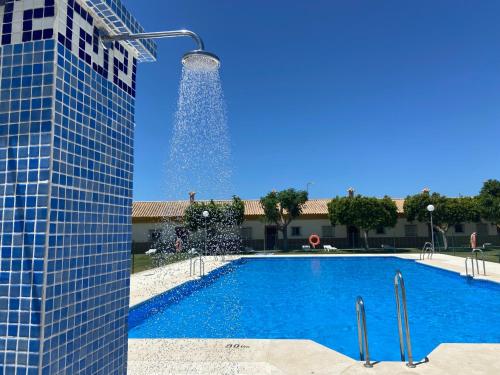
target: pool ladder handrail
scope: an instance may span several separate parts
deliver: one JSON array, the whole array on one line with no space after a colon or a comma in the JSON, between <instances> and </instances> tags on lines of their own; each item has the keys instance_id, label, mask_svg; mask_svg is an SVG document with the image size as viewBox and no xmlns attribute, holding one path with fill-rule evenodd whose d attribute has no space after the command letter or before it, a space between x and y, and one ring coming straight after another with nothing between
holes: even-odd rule
<instances>
[{"instance_id":1,"label":"pool ladder handrail","mask_svg":"<svg viewBox=\"0 0 500 375\"><path fill-rule=\"evenodd\" d=\"M407 306L406 299L406 291L403 277L401 271L398 270L395 275L394 279L394 283L396 302L400 347L401 361L405 362L405 350L404 343L402 322L401 315L401 306L399 294L399 289L401 289L402 312L404 315L404 320L406 340L406 347L408 354L408 361L406 365L411 368L415 368L416 366L413 361L410 332L408 318Z\"/></svg>"},{"instance_id":2,"label":"pool ladder handrail","mask_svg":"<svg viewBox=\"0 0 500 375\"><path fill-rule=\"evenodd\" d=\"M475 276L475 274L474 259L476 264L475 264L478 276L479 274L480 276L479 261L478 254L482 255L480 260L481 260L483 264L483 275L486 276L485 263L484 257L482 249L478 248L476 248L472 250L472 255L465 258L465 264L466 276L476 277ZM468 264L469 258L471 262L472 274L471 276L469 273L468 268Z\"/></svg>"},{"instance_id":3,"label":"pool ladder handrail","mask_svg":"<svg viewBox=\"0 0 500 375\"><path fill-rule=\"evenodd\" d=\"M432 259L432 257L434 253L434 249L431 242L427 242L426 241L422 248L422 250L420 253L420 260L424 260L425 258L426 253L427 255L427 259Z\"/></svg>"},{"instance_id":4,"label":"pool ladder handrail","mask_svg":"<svg viewBox=\"0 0 500 375\"><path fill-rule=\"evenodd\" d=\"M217 248L214 254L214 260L218 261L220 257L220 260L221 262L225 262L226 260L226 256L225 252L218 247Z\"/></svg>"},{"instance_id":5,"label":"pool ladder handrail","mask_svg":"<svg viewBox=\"0 0 500 375\"><path fill-rule=\"evenodd\" d=\"M465 272L467 277L471 277L473 278L475 277L474 264L473 259L471 256L467 256L465 259ZM469 274L468 265L469 260L471 261L472 269L472 274Z\"/></svg>"},{"instance_id":6,"label":"pool ladder handrail","mask_svg":"<svg viewBox=\"0 0 500 375\"><path fill-rule=\"evenodd\" d=\"M360 356L360 360L365 362L364 367L368 368L372 368L373 366L370 362L369 348L368 341L368 337L366 323L366 317L363 298L359 296L356 299L356 311L357 317L358 339L359 350Z\"/></svg>"},{"instance_id":7,"label":"pool ladder handrail","mask_svg":"<svg viewBox=\"0 0 500 375\"><path fill-rule=\"evenodd\" d=\"M199 260L199 275L200 277L204 276L205 272L205 263L200 254L200 257L190 258L190 276L196 275L196 264Z\"/></svg>"},{"instance_id":8,"label":"pool ladder handrail","mask_svg":"<svg viewBox=\"0 0 500 375\"><path fill-rule=\"evenodd\" d=\"M476 248L472 250L472 254L475 255L476 266L477 270L477 274L480 275L479 267L479 263L478 254L482 255L481 256L481 260L483 264L483 275L486 276L485 263L483 250L479 248Z\"/></svg>"},{"instance_id":9,"label":"pool ladder handrail","mask_svg":"<svg viewBox=\"0 0 500 375\"><path fill-rule=\"evenodd\" d=\"M194 275L193 274L193 263L197 256L198 256L198 252L194 251L194 249L193 249L187 253L191 254L190 255L194 255L194 257L192 256L189 259L190 276Z\"/></svg>"}]
</instances>

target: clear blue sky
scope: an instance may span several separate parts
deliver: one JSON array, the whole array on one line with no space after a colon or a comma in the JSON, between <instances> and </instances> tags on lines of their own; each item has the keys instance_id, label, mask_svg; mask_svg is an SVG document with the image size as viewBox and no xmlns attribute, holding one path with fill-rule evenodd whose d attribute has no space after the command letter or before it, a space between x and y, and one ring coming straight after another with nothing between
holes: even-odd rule
<instances>
[{"instance_id":1,"label":"clear blue sky","mask_svg":"<svg viewBox=\"0 0 500 375\"><path fill-rule=\"evenodd\" d=\"M312 198L324 198L342 194L351 186L364 195L403 197L419 191L424 187L452 196L476 193L484 180L500 176L500 1L424 0L420 1L380 0L309 1L159 0L122 0L148 31L188 28L198 32L204 39L207 49L218 54L222 61L221 73L228 109L234 168L234 193L244 198L258 198L270 190L292 187L305 189L307 181L314 181L309 193ZM190 39L159 40L159 62L139 65L136 129L135 200L166 200L162 187L167 183L164 173L178 92L182 54L194 46Z\"/></svg>"}]
</instances>

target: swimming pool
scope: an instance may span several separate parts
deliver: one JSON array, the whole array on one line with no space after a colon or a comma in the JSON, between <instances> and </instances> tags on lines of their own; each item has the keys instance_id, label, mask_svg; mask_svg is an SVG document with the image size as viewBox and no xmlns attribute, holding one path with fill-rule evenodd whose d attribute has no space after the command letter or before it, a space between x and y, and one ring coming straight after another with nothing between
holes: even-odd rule
<instances>
[{"instance_id":1,"label":"swimming pool","mask_svg":"<svg viewBox=\"0 0 500 375\"><path fill-rule=\"evenodd\" d=\"M375 360L400 360L399 343L393 281L396 270L401 270L405 280L414 360L422 359L441 343L500 343L500 284L464 278L457 274L396 257L278 257L274 258L248 258L233 262L196 281L189 282L131 309L129 319L129 338L251 338L274 339L310 339L358 360L358 352L355 298L359 295L363 297L365 304L371 357Z\"/></svg>"}]
</instances>

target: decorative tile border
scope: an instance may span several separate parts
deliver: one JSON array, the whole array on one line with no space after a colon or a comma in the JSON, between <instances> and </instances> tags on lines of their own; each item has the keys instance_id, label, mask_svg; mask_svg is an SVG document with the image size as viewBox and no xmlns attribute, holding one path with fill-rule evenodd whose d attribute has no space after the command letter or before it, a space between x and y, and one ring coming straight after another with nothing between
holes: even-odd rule
<instances>
[{"instance_id":1,"label":"decorative tile border","mask_svg":"<svg viewBox=\"0 0 500 375\"><path fill-rule=\"evenodd\" d=\"M148 52L147 56L141 53L142 43L137 43L133 45L123 42L116 42L105 48L99 39L100 29L107 19L102 20L92 15L93 8L88 8L74 0L4 0L0 2L0 18L2 25L0 32L0 41L2 46L56 38L63 45L88 64L97 72L117 85L131 96L135 96L137 64L138 61L154 61L156 56ZM122 8L118 7L138 32L142 30ZM148 40L144 42L151 45L155 54L155 45L152 41ZM110 28L115 28L114 24L105 24ZM118 22L118 17L112 17L113 22ZM130 32L123 29L118 32Z\"/></svg>"},{"instance_id":2,"label":"decorative tile border","mask_svg":"<svg viewBox=\"0 0 500 375\"><path fill-rule=\"evenodd\" d=\"M97 20L75 0L60 1L58 8L58 41L93 68L97 72L105 78L113 82L130 95L135 96L136 84L137 59L133 54L133 49L124 43L114 43L106 49L102 45L99 40L99 30L97 24Z\"/></svg>"},{"instance_id":3,"label":"decorative tile border","mask_svg":"<svg viewBox=\"0 0 500 375\"><path fill-rule=\"evenodd\" d=\"M28 42L53 38L53 26L55 18L55 0L35 0L29 3L19 0L6 0L0 13L2 16L1 45L18 44L22 42Z\"/></svg>"},{"instance_id":4,"label":"decorative tile border","mask_svg":"<svg viewBox=\"0 0 500 375\"><path fill-rule=\"evenodd\" d=\"M116 33L140 33L144 32L144 29L123 5L120 0L86 0L87 5L102 19L105 24L114 28ZM141 62L147 62L156 61L157 53L156 43L151 40L143 40L139 41L130 41L129 43L136 48L139 54L138 59Z\"/></svg>"}]
</instances>

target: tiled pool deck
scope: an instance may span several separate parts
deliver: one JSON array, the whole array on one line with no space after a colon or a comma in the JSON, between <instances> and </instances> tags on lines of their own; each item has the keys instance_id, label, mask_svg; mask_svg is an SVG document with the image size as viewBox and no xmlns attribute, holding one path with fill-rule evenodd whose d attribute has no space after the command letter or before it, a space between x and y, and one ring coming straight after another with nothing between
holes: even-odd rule
<instances>
[{"instance_id":1,"label":"tiled pool deck","mask_svg":"<svg viewBox=\"0 0 500 375\"><path fill-rule=\"evenodd\" d=\"M365 369L361 363L335 351L309 340L188 339L130 339L129 344L128 375L170 374L181 375L253 375L282 374L299 375L312 374L316 375L339 374L500 374L500 344L441 344L428 356L429 362L420 364L414 369L407 368L403 362L380 362L370 369ZM132 275L131 280L130 307L194 278L189 276L189 260ZM464 259L436 253L432 260L427 259L422 263L464 274ZM500 264L496 263L486 262L486 276L476 277L500 283ZM209 272L227 263L205 257L205 272ZM322 255L294 255L295 256L380 256L359 254ZM412 254L381 255L384 256L396 256L407 259L418 259L418 255ZM240 258L231 256L230 260Z\"/></svg>"}]
</instances>

